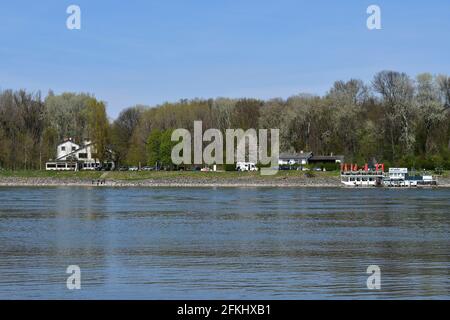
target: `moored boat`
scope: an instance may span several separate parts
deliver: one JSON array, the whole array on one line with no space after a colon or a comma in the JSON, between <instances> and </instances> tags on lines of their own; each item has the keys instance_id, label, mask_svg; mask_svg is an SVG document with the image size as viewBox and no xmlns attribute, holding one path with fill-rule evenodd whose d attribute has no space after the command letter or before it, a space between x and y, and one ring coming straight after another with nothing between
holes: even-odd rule
<instances>
[{"instance_id":1,"label":"moored boat","mask_svg":"<svg viewBox=\"0 0 450 320\"><path fill-rule=\"evenodd\" d=\"M437 185L437 181L432 175L410 175L407 168L390 168L388 172L385 172L385 168L384 164L375 164L372 168L367 164L363 167L358 167L358 165L352 164L343 164L341 167L341 183L348 187L387 187L391 188L400 187L428 187Z\"/></svg>"},{"instance_id":2,"label":"moored boat","mask_svg":"<svg viewBox=\"0 0 450 320\"><path fill-rule=\"evenodd\" d=\"M341 164L341 181L345 186L352 187L374 187L381 186L383 181L384 175L384 164L377 164L373 167L369 167L367 163L363 168L359 168L357 164Z\"/></svg>"}]
</instances>

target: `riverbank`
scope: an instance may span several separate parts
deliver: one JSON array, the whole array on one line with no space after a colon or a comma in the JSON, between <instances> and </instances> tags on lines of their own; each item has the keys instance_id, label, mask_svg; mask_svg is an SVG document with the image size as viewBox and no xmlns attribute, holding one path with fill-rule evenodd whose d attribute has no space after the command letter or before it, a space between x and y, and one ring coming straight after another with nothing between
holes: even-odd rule
<instances>
[{"instance_id":1,"label":"riverbank","mask_svg":"<svg viewBox=\"0 0 450 320\"><path fill-rule=\"evenodd\" d=\"M336 187L340 186L338 172L322 172L308 173L293 171L281 171L273 176L263 176L256 172L57 172L35 171L13 171L0 173L0 186L92 186L115 187Z\"/></svg>"},{"instance_id":2,"label":"riverbank","mask_svg":"<svg viewBox=\"0 0 450 320\"><path fill-rule=\"evenodd\" d=\"M312 187L342 187L338 172L317 172L281 171L273 176L263 176L256 172L95 172L59 172L37 171L0 171L0 186L35 186L39 187L52 186L81 186L116 187ZM450 187L450 177L446 175L438 179L439 187Z\"/></svg>"}]
</instances>

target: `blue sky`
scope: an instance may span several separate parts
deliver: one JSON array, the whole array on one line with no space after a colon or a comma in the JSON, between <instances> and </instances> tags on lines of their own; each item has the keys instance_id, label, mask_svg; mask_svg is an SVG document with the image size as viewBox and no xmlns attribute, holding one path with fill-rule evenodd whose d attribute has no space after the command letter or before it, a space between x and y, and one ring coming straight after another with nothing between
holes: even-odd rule
<instances>
[{"instance_id":1,"label":"blue sky","mask_svg":"<svg viewBox=\"0 0 450 320\"><path fill-rule=\"evenodd\" d=\"M403 71L413 76L421 72L442 73L450 74L450 0L409 1L351 0L346 1L256 0L236 0L92 1L76 0L30 1L16 0L0 3L0 88L39 90L45 95L50 88L57 93L68 91L93 93L98 98L107 102L109 115L114 119L122 109L137 104L153 105L184 98L237 97L285 97L303 92L324 94L336 79L358 78L369 82L377 71L388 69ZM369 31L366 26L366 9L371 4L380 5L382 12L382 30ZM66 25L66 8L72 4L80 5L82 12L82 30L67 30Z\"/></svg>"}]
</instances>

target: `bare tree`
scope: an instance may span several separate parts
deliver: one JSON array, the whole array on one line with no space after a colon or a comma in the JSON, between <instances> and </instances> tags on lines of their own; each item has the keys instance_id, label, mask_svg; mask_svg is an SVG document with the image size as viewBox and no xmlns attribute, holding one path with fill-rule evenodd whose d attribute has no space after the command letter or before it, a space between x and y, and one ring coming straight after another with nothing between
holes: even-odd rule
<instances>
[{"instance_id":1,"label":"bare tree","mask_svg":"<svg viewBox=\"0 0 450 320\"><path fill-rule=\"evenodd\" d=\"M376 74L372 83L374 88L381 96L383 105L385 106L385 120L388 127L391 149L392 153L391 156L393 160L396 159L396 153L395 146L399 144L400 149L408 153L412 151L415 140L412 124L412 120L414 113L414 107L413 103L414 89L413 83L407 74L393 71L383 71Z\"/></svg>"}]
</instances>

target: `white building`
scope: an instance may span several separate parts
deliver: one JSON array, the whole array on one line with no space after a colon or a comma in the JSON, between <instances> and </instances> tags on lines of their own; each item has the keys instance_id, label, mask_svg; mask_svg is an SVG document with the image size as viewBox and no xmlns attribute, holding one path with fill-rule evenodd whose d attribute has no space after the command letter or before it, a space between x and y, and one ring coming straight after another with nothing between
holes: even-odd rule
<instances>
[{"instance_id":1,"label":"white building","mask_svg":"<svg viewBox=\"0 0 450 320\"><path fill-rule=\"evenodd\" d=\"M72 139L67 139L57 146L57 156L55 161L50 161L46 163L46 170L56 171L91 170L95 170L101 166L101 164L96 158L96 152L95 147L93 143L89 141L85 141L81 146L72 141Z\"/></svg>"},{"instance_id":2,"label":"white building","mask_svg":"<svg viewBox=\"0 0 450 320\"><path fill-rule=\"evenodd\" d=\"M406 180L408 176L408 169L406 168L390 168L389 171L389 176L390 180Z\"/></svg>"},{"instance_id":3,"label":"white building","mask_svg":"<svg viewBox=\"0 0 450 320\"><path fill-rule=\"evenodd\" d=\"M303 151L299 154L293 154L281 153L279 156L278 164L281 165L304 165L308 164L308 160L313 156L312 152L304 153Z\"/></svg>"}]
</instances>

